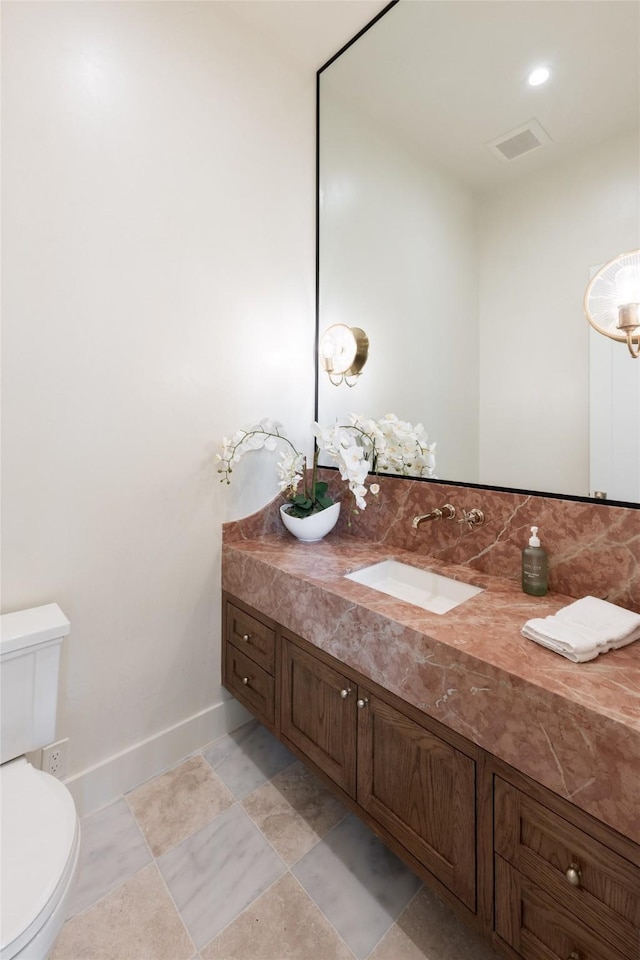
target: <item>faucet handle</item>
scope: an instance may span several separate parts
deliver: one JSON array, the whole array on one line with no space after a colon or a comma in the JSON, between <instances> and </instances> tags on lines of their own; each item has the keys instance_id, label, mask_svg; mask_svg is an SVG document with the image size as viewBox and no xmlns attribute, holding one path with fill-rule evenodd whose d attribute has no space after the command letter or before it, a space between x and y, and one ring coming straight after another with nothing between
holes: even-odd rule
<instances>
[{"instance_id":1,"label":"faucet handle","mask_svg":"<svg viewBox=\"0 0 640 960\"><path fill-rule=\"evenodd\" d=\"M483 511L477 508L473 508L471 511L463 510L463 516L457 521L460 523L467 523L470 529L474 526L478 526L484 524L485 518Z\"/></svg>"}]
</instances>

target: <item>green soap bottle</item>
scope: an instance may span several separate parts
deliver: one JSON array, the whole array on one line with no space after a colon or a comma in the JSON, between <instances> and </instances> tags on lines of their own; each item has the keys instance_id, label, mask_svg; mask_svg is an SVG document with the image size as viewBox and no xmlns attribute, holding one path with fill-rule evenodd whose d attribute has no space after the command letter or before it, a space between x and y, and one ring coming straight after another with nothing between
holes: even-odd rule
<instances>
[{"instance_id":1,"label":"green soap bottle","mask_svg":"<svg viewBox=\"0 0 640 960\"><path fill-rule=\"evenodd\" d=\"M525 593L535 596L544 596L548 589L548 559L546 551L541 547L540 540L537 535L538 527L532 525L531 530L532 535L529 540L529 545L522 551L522 588Z\"/></svg>"}]
</instances>

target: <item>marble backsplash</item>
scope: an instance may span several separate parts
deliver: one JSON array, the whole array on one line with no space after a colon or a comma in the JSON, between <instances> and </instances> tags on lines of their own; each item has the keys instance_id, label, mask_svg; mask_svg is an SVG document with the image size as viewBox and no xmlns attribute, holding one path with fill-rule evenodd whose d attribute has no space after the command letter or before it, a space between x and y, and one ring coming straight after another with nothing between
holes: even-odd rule
<instances>
[{"instance_id":1,"label":"marble backsplash","mask_svg":"<svg viewBox=\"0 0 640 960\"><path fill-rule=\"evenodd\" d=\"M344 502L336 533L403 549L451 563L464 565L491 575L516 580L520 578L522 549L527 543L532 525L538 526L542 543L549 555L549 589L575 598L593 594L640 613L640 509L450 485L443 483L386 477L378 478L380 492L376 498L369 494L367 510L356 514L352 511L353 501L336 471L323 469L322 475L329 483L332 494ZM289 536L282 526L278 512L282 500L278 499L261 511L242 520L225 525L224 540L250 539L268 533ZM459 518L463 511L479 507L485 514L484 525L470 529L466 523L440 520L423 523L417 531L412 529L412 518L446 504L455 505Z\"/></svg>"}]
</instances>

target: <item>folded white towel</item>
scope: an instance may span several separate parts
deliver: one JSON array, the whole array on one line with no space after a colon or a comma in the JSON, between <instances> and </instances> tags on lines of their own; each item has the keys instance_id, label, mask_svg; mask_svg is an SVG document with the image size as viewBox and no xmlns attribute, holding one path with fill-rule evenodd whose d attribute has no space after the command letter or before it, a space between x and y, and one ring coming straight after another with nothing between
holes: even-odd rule
<instances>
[{"instance_id":1,"label":"folded white towel","mask_svg":"<svg viewBox=\"0 0 640 960\"><path fill-rule=\"evenodd\" d=\"M584 662L595 658L600 654L626 645L640 638L640 615L603 600L589 596L572 603L553 616L529 620L522 629L522 634L575 662Z\"/></svg>"}]
</instances>

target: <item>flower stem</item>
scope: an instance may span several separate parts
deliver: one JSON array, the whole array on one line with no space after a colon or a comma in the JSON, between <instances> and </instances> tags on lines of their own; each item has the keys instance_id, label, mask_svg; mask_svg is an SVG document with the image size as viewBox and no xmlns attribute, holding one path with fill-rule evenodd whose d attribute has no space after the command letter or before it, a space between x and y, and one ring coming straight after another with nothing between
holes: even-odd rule
<instances>
[{"instance_id":1,"label":"flower stem","mask_svg":"<svg viewBox=\"0 0 640 960\"><path fill-rule=\"evenodd\" d=\"M314 450L313 460L312 479L311 490L312 494L311 498L315 501L316 488L317 468L318 463L319 449L316 443Z\"/></svg>"}]
</instances>

